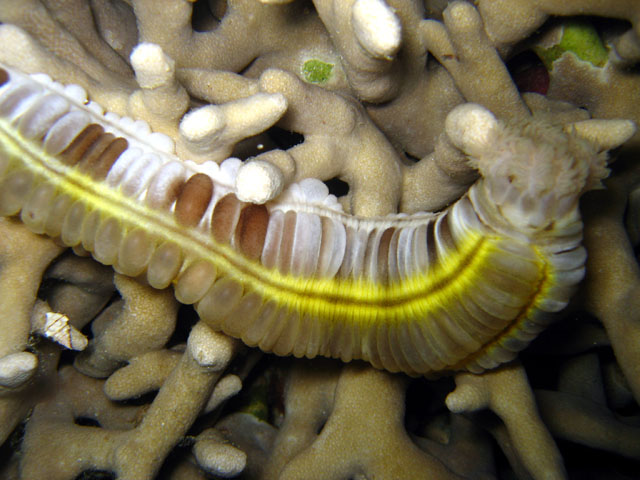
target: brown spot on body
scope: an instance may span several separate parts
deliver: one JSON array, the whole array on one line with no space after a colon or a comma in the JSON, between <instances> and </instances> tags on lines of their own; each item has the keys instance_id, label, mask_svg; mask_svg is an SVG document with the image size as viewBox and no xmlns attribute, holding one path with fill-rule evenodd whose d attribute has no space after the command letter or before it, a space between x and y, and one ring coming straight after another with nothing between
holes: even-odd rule
<instances>
[{"instance_id":1,"label":"brown spot on body","mask_svg":"<svg viewBox=\"0 0 640 480\"><path fill-rule=\"evenodd\" d=\"M400 234L402 230L401 228L396 228L390 240L388 248L388 277L391 282L400 280L401 276L400 267L398 263L398 255L399 245L398 245Z\"/></svg>"},{"instance_id":2,"label":"brown spot on body","mask_svg":"<svg viewBox=\"0 0 640 480\"><path fill-rule=\"evenodd\" d=\"M357 243L356 234L357 236L357 230L351 227L346 227L346 242L347 248L338 272L338 275L344 278L348 278L352 273L354 262L355 250Z\"/></svg>"},{"instance_id":3,"label":"brown spot on body","mask_svg":"<svg viewBox=\"0 0 640 480\"><path fill-rule=\"evenodd\" d=\"M451 250L455 249L455 244L451 230L449 222L449 215L445 213L443 218L441 218L438 228L438 237L442 246L447 250Z\"/></svg>"},{"instance_id":4,"label":"brown spot on body","mask_svg":"<svg viewBox=\"0 0 640 480\"><path fill-rule=\"evenodd\" d=\"M427 224L426 237L425 239L426 243L428 262L429 268L433 268L437 260L437 252L435 234L435 221L431 221Z\"/></svg>"},{"instance_id":5,"label":"brown spot on body","mask_svg":"<svg viewBox=\"0 0 640 480\"><path fill-rule=\"evenodd\" d=\"M159 209L168 209L175 201L185 185L184 170L178 175L170 175L170 181L166 183L167 172L172 170L175 162L171 162L161 167L160 169L153 177L147 192L146 201L152 208Z\"/></svg>"},{"instance_id":6,"label":"brown spot on body","mask_svg":"<svg viewBox=\"0 0 640 480\"><path fill-rule=\"evenodd\" d=\"M163 207L167 208L175 202L183 189L186 182L182 179L178 179L173 181L170 186L167 190L166 196L163 203L159 205L151 205L157 208Z\"/></svg>"},{"instance_id":7,"label":"brown spot on body","mask_svg":"<svg viewBox=\"0 0 640 480\"><path fill-rule=\"evenodd\" d=\"M109 145L115 141L115 136L110 133L104 133L97 138L87 150L77 165L78 169L84 172L91 174L93 173L97 165L97 161L102 154L109 146Z\"/></svg>"},{"instance_id":8,"label":"brown spot on body","mask_svg":"<svg viewBox=\"0 0 640 480\"><path fill-rule=\"evenodd\" d=\"M60 153L59 157L62 162L68 165L74 166L83 159L90 148L104 133L104 128L98 124L90 124L79 133L67 148Z\"/></svg>"},{"instance_id":9,"label":"brown spot on body","mask_svg":"<svg viewBox=\"0 0 640 480\"><path fill-rule=\"evenodd\" d=\"M321 235L318 261L316 271L323 276L328 273L334 274L335 272L331 269L336 259L337 230L336 225L332 219L323 216L321 219Z\"/></svg>"},{"instance_id":10,"label":"brown spot on body","mask_svg":"<svg viewBox=\"0 0 640 480\"><path fill-rule=\"evenodd\" d=\"M188 179L178 196L175 207L175 213L177 221L186 227L193 227L198 225L208 206L213 194L213 183L210 177L201 173L197 173Z\"/></svg>"},{"instance_id":11,"label":"brown spot on body","mask_svg":"<svg viewBox=\"0 0 640 480\"><path fill-rule=\"evenodd\" d=\"M279 251L278 253L277 266L281 273L289 273L291 264L291 260L293 252L293 248L297 216L294 211L286 211L284 218L282 234Z\"/></svg>"},{"instance_id":12,"label":"brown spot on body","mask_svg":"<svg viewBox=\"0 0 640 480\"><path fill-rule=\"evenodd\" d=\"M364 260L364 272L365 276L373 281L378 281L379 277L377 272L378 268L378 250L379 240L378 231L374 230L370 232L365 249Z\"/></svg>"},{"instance_id":13,"label":"brown spot on body","mask_svg":"<svg viewBox=\"0 0 640 480\"><path fill-rule=\"evenodd\" d=\"M249 204L241 211L235 233L236 242L242 252L251 259L256 260L260 258L264 246L269 220L269 214L267 208L263 205Z\"/></svg>"},{"instance_id":14,"label":"brown spot on body","mask_svg":"<svg viewBox=\"0 0 640 480\"><path fill-rule=\"evenodd\" d=\"M108 173L113 165L120 156L128 147L128 142L125 138L119 137L111 141L107 146L94 160L90 169L91 176L96 180L100 181L105 179L107 177Z\"/></svg>"},{"instance_id":15,"label":"brown spot on body","mask_svg":"<svg viewBox=\"0 0 640 480\"><path fill-rule=\"evenodd\" d=\"M212 229L215 240L220 243L230 243L232 235L236 228L240 215L243 204L232 192L222 197L216 204L212 216Z\"/></svg>"},{"instance_id":16,"label":"brown spot on body","mask_svg":"<svg viewBox=\"0 0 640 480\"><path fill-rule=\"evenodd\" d=\"M10 77L9 73L4 69L2 68L0 68L0 86L1 86L8 82L8 81Z\"/></svg>"},{"instance_id":17,"label":"brown spot on body","mask_svg":"<svg viewBox=\"0 0 640 480\"><path fill-rule=\"evenodd\" d=\"M385 230L381 236L378 248L378 259L377 263L378 267L378 281L385 285L389 280L389 268L388 264L389 260L389 253L391 241L396 229L392 227Z\"/></svg>"}]
</instances>

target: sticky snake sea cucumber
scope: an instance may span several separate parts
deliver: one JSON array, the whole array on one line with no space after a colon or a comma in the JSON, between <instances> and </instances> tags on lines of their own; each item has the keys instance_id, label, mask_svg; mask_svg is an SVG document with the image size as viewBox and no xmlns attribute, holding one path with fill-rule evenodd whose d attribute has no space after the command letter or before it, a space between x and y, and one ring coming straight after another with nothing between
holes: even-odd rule
<instances>
[{"instance_id":1,"label":"sticky snake sea cucumber","mask_svg":"<svg viewBox=\"0 0 640 480\"><path fill-rule=\"evenodd\" d=\"M510 360L550 322L550 313L566 307L574 286L582 279L586 254L581 244L582 226L577 207L581 184L564 196L523 186L497 162L495 177L479 179L461 199L443 212L364 218L344 214L321 181L310 179L290 186L280 197L264 205L244 203L234 195L234 179L240 160L198 165L174 157L169 139L151 132L146 124L104 112L77 86L62 86L42 75L28 76L7 67L0 69L0 215L18 216L31 231L59 238L64 244L89 251L98 260L129 276L144 276L156 289L174 285L176 297L183 303L194 304L199 315L211 326L271 353L301 357L328 356L348 361L362 358L378 368L415 374L462 370L478 372ZM553 212L550 219L538 212ZM533 197L543 206L531 205ZM523 218L533 224L518 224Z\"/></svg>"}]
</instances>

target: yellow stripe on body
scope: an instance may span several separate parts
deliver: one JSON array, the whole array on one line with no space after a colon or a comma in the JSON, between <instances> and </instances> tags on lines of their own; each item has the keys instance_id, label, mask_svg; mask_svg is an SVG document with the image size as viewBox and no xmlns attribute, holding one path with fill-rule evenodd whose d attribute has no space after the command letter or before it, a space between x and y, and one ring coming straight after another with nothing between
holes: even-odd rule
<instances>
[{"instance_id":1,"label":"yellow stripe on body","mask_svg":"<svg viewBox=\"0 0 640 480\"><path fill-rule=\"evenodd\" d=\"M330 330L346 322L357 322L361 327L370 328L382 324L429 321L430 312L440 309L448 309L479 282L483 282L482 273L493 256L505 254L497 247L504 239L481 232L468 232L464 239L457 239L458 248L439 260L436 267L401 281L384 284L365 279L339 278L302 278L265 268L258 262L248 259L228 245L216 243L212 234L196 229L186 229L176 222L171 212L153 210L103 183L95 181L77 169L62 163L31 141L23 139L6 120L0 120L0 143L27 168L43 179L54 184L59 191L86 203L88 210L99 210L104 217L115 217L128 227L137 226L159 239L177 244L189 260L207 260L215 266L218 273L227 276L259 294L266 300L274 300L280 305L303 315L308 314L322 322L328 322ZM536 250L539 280L533 287L518 316L505 325L504 332L512 332L522 320L528 317L538 298L552 279L543 254Z\"/></svg>"}]
</instances>

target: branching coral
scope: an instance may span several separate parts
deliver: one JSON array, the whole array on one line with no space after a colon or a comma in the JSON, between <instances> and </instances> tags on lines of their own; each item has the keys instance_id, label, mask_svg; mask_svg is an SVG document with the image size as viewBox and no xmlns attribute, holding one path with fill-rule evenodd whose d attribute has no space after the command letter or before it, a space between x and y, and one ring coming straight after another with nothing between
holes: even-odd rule
<instances>
[{"instance_id":1,"label":"branching coral","mask_svg":"<svg viewBox=\"0 0 640 480\"><path fill-rule=\"evenodd\" d=\"M231 340L213 333L204 325L196 325L192 331L184 354L163 385L143 419L135 429L127 429L135 418L135 413L128 424L122 422L121 415L113 424L109 416L113 407L107 399L103 399L104 412L94 402L86 406L86 395L82 395L76 400L59 398L70 394L63 384L58 387L59 394L36 408L25 435L25 446L39 459L33 462L28 455L23 456L21 472L27 478L71 478L88 468L95 468L113 471L121 478L150 478L159 468L168 452L183 435L213 391L213 387L233 356L233 344ZM46 458L41 458L42 442L49 443L50 435L61 429L66 441L55 448L48 448ZM74 418L92 415L106 430L98 430L94 428L74 425ZM68 381L79 389L80 379L74 381L72 376L82 376L69 368L60 372L60 382ZM79 450L84 451L83 460L78 463L75 452ZM138 409L131 407L123 407L129 411ZM96 380L87 380L91 384L95 384Z\"/></svg>"},{"instance_id":2,"label":"branching coral","mask_svg":"<svg viewBox=\"0 0 640 480\"><path fill-rule=\"evenodd\" d=\"M0 79L0 212L0 260L0 477L32 479L104 475L120 478L368 478L579 478L590 467L583 445L634 473L640 456L638 270L633 241L637 241L637 213L628 199L638 183L638 103L639 17L636 2L568 1L267 0L189 1L10 0L0 4L0 71L48 74L20 83L25 95L4 93L15 79ZM422 317L439 319L419 328L418 302L391 323L393 305L422 280L439 292ZM365 363L324 360L277 360L214 330L223 330L262 350L299 357L320 354L351 360L359 357L388 370L445 375L428 380L377 370ZM568 310L550 318L545 313L565 307L583 272L582 227L576 201L610 172L612 176L582 199L587 276ZM478 232L490 243L509 237L510 254L497 255L459 233ZM366 302L377 305L377 329L368 329L352 322ZM51 134L56 121L71 111L71 135ZM540 57L521 84L518 61ZM478 305L493 310L479 322L464 313ZM21 168L16 155L37 169L37 186ZM517 356L552 318L561 318ZM520 297L511 293L524 285L538 291ZM508 326L494 322L519 307ZM601 478L612 478L614 467L598 467ZM38 164L39 141L50 150ZM491 227L474 231L469 217ZM45 90L29 94L32 80ZM530 267L529 254L546 267ZM48 168L64 156L66 167ZM116 163L123 150L130 161ZM380 302L379 291L394 293Z\"/></svg>"},{"instance_id":3,"label":"branching coral","mask_svg":"<svg viewBox=\"0 0 640 480\"><path fill-rule=\"evenodd\" d=\"M405 380L361 366L347 366L342 370L336 384L331 414L326 420L319 435L309 445L309 431L306 438L298 433L298 452L276 478L294 479L303 476L310 478L349 478L357 475L372 478L385 475L394 478L418 478L425 470L442 479L458 478L436 459L420 451L407 434L403 424L403 394ZM288 443L292 441L292 427L285 423L281 433ZM295 417L306 414L290 406L291 424L300 423ZM310 393L299 390L290 393L294 402L299 395L305 396ZM367 408L363 408L361 398L377 399ZM324 458L333 459L331 468L325 463ZM300 388L296 378L292 377L293 385ZM315 422L304 422L309 426L313 427Z\"/></svg>"},{"instance_id":4,"label":"branching coral","mask_svg":"<svg viewBox=\"0 0 640 480\"><path fill-rule=\"evenodd\" d=\"M640 276L629 239L623 226L624 207L630 188L638 179L638 167L634 165L621 174L610 179L607 190L595 193L585 200L585 208L588 213L586 220L588 227L585 233L585 240L593 252L589 259L589 273L584 286L587 297L585 304L604 324L617 357L636 399L640 394L640 385L638 381L638 352L637 343L640 336L640 319L637 314L638 310L634 305ZM598 289L598 296L593 293L594 287ZM603 241L607 247L600 246Z\"/></svg>"},{"instance_id":5,"label":"branching coral","mask_svg":"<svg viewBox=\"0 0 640 480\"><path fill-rule=\"evenodd\" d=\"M625 19L632 23L633 28L625 32L616 39L613 44L615 54L630 61L637 61L640 57L638 26L639 17L635 2L631 1L611 2L589 1L575 0L561 3L547 0L509 2L502 0L482 0L478 2L480 11L484 19L488 35L497 46L504 46L515 43L527 37L546 21L550 15L590 15ZM503 22L504 8L509 8L512 16L510 22Z\"/></svg>"},{"instance_id":6,"label":"branching coral","mask_svg":"<svg viewBox=\"0 0 640 480\"><path fill-rule=\"evenodd\" d=\"M1 291L2 299L1 303L3 313L2 320L3 342L1 355L3 359L2 385L10 388L19 386L27 380L35 365L28 356L6 358L23 351L27 345L30 326L30 314L35 302L38 289L45 270L51 261L62 252L62 248L46 241L42 238L24 231L14 221L2 220L5 240L2 245L2 276L3 282ZM27 262L21 254L25 248L35 253Z\"/></svg>"},{"instance_id":7,"label":"branching coral","mask_svg":"<svg viewBox=\"0 0 640 480\"><path fill-rule=\"evenodd\" d=\"M534 398L523 369L515 364L478 376L466 373L460 374L456 377L457 388L447 397L447 407L454 412L470 411L488 408L494 412L503 420L514 449L521 455L521 460L534 478L564 478L565 474L560 455L550 435L537 414ZM531 443L535 444L537 449L529 449L525 446Z\"/></svg>"}]
</instances>

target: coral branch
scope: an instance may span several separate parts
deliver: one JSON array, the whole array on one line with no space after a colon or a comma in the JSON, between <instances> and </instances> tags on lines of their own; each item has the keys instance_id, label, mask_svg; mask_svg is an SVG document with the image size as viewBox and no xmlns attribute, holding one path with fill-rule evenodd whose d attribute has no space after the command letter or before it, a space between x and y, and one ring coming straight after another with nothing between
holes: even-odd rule
<instances>
[{"instance_id":1,"label":"coral branch","mask_svg":"<svg viewBox=\"0 0 640 480\"><path fill-rule=\"evenodd\" d=\"M332 0L316 0L314 4L337 49L343 57L346 74L350 84L359 98L369 102L382 102L389 99L397 93L399 71L394 68L393 61L400 47L401 39L401 24L391 8L382 0L352 0L348 1Z\"/></svg>"},{"instance_id":2,"label":"coral branch","mask_svg":"<svg viewBox=\"0 0 640 480\"><path fill-rule=\"evenodd\" d=\"M124 362L137 355L163 347L175 328L176 316L178 306L170 290L160 291L144 286L129 278L115 274L115 284L123 299L112 304L92 325L92 330L95 336L85 351L76 358L75 366L83 373L100 378L108 376Z\"/></svg>"},{"instance_id":3,"label":"coral branch","mask_svg":"<svg viewBox=\"0 0 640 480\"><path fill-rule=\"evenodd\" d=\"M587 275L584 287L587 298L586 305L604 324L618 360L637 401L640 397L640 351L637 347L640 343L640 318L637 314L640 310L638 306L638 288L640 288L640 271L626 231L623 224L623 215L629 190L640 178L640 172L636 162L629 166L627 161L627 169L622 169L624 173L611 178L607 183L607 190L595 192L585 199L585 243L590 253L587 265Z\"/></svg>"},{"instance_id":4,"label":"coral branch","mask_svg":"<svg viewBox=\"0 0 640 480\"><path fill-rule=\"evenodd\" d=\"M305 142L288 150L296 165L293 181L309 177L327 180L337 176L346 181L350 186L349 207L353 213L365 216L381 215L395 211L399 200L401 178L400 160L396 152L359 106L349 99L302 82L292 75L282 71L270 70L262 75L260 81L262 90L271 93L281 92L290 106L279 124L285 128L301 133L305 136Z\"/></svg>"},{"instance_id":5,"label":"coral branch","mask_svg":"<svg viewBox=\"0 0 640 480\"><path fill-rule=\"evenodd\" d=\"M335 402L332 412L316 440L292 459L280 474L280 479L293 479L303 477L311 479L341 479L360 474L369 478L388 475L393 478L416 478L426 472L443 479L453 479L460 478L435 459L424 453L410 440L403 426L403 402L405 385L403 379L368 368L350 365L344 368L336 385ZM322 458L331 458L335 461L330 465L323 463ZM362 404L364 400L370 400L366 409ZM368 431L364 437L360 432L364 427Z\"/></svg>"},{"instance_id":6,"label":"coral branch","mask_svg":"<svg viewBox=\"0 0 640 480\"><path fill-rule=\"evenodd\" d=\"M64 249L50 240L33 234L21 228L15 220L1 219L0 224L3 240L0 244L0 303L0 330L2 334L0 344L0 358L13 353L21 352L26 347L31 327L30 321L31 311L36 300L36 295L44 272L53 259L61 253ZM26 259L22 254L26 250L34 253Z\"/></svg>"},{"instance_id":7,"label":"coral branch","mask_svg":"<svg viewBox=\"0 0 640 480\"><path fill-rule=\"evenodd\" d=\"M515 449L529 472L536 479L551 478L564 479L566 475L561 456L551 436L539 417L532 392L522 366L511 365L479 375L465 373L456 375L456 388L446 399L447 406L452 412L474 411L487 408L493 411L503 420ZM528 447L532 444L538 446L534 451Z\"/></svg>"},{"instance_id":8,"label":"coral branch","mask_svg":"<svg viewBox=\"0 0 640 480\"><path fill-rule=\"evenodd\" d=\"M428 21L424 30L430 50L453 77L457 87L468 101L481 103L501 119L524 119L529 113L518 92L505 66L484 32L482 18L471 4L464 2L452 2L443 13L444 24L434 21ZM492 78L492 82L485 82L485 78Z\"/></svg>"},{"instance_id":9,"label":"coral branch","mask_svg":"<svg viewBox=\"0 0 640 480\"><path fill-rule=\"evenodd\" d=\"M216 383L234 355L235 341L213 332L200 323L192 329L187 345L187 350L169 376L139 424L140 407L120 406L109 401L101 392L102 382L88 378L68 367L60 372L55 396L37 406L25 436L25 445L30 453L24 456L21 463L21 473L26 478L37 479L65 480L73 478L86 469L95 468L113 471L121 478L153 478L167 454L186 432L206 403ZM81 417L95 418L105 429L75 425L74 420ZM56 442L47 448L52 432L62 432L66 442Z\"/></svg>"}]
</instances>

